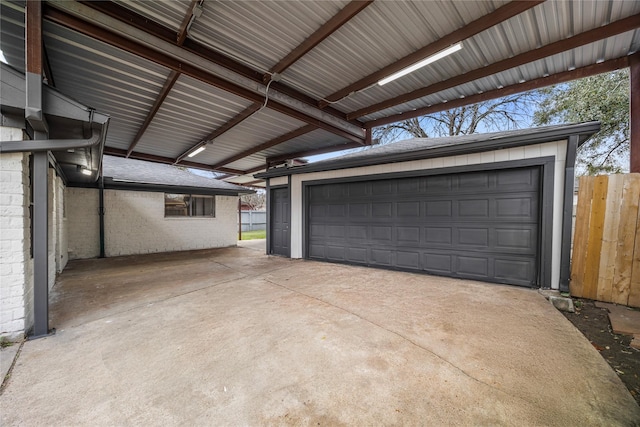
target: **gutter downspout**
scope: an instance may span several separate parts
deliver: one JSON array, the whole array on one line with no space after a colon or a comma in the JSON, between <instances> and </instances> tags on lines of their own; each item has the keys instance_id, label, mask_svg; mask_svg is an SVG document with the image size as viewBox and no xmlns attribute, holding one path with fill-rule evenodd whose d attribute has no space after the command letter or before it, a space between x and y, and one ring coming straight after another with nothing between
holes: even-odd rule
<instances>
[{"instance_id":1,"label":"gutter downspout","mask_svg":"<svg viewBox=\"0 0 640 427\"><path fill-rule=\"evenodd\" d=\"M578 146L578 135L573 135L568 138L565 165L563 203L563 209L561 239L561 258L560 267L559 290L564 293L570 291L571 259L572 230L573 222L573 203L576 155Z\"/></svg>"},{"instance_id":2,"label":"gutter downspout","mask_svg":"<svg viewBox=\"0 0 640 427\"><path fill-rule=\"evenodd\" d=\"M22 141L0 141L0 153L34 152L59 151L71 149L88 148L99 144L101 140L101 133L92 128L92 134L90 138L86 139L45 139Z\"/></svg>"}]
</instances>

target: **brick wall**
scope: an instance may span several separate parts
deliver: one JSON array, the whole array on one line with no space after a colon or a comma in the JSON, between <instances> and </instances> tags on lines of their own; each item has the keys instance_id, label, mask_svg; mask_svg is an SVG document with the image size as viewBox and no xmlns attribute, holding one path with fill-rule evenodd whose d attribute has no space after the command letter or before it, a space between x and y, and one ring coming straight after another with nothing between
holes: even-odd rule
<instances>
[{"instance_id":1,"label":"brick wall","mask_svg":"<svg viewBox=\"0 0 640 427\"><path fill-rule=\"evenodd\" d=\"M27 154L16 153L14 154L0 154L0 336L12 339L20 338L33 324L33 276L32 272L33 264L30 254L29 185L29 167ZM0 140L22 140L22 131L19 129L0 128Z\"/></svg>"},{"instance_id":2,"label":"brick wall","mask_svg":"<svg viewBox=\"0 0 640 427\"><path fill-rule=\"evenodd\" d=\"M232 246L237 244L237 197L223 196L216 196L216 218L164 218L164 193L111 190L105 190L105 244L106 256L112 256L197 249Z\"/></svg>"},{"instance_id":3,"label":"brick wall","mask_svg":"<svg viewBox=\"0 0 640 427\"><path fill-rule=\"evenodd\" d=\"M99 218L98 214L99 202L99 190L95 189L73 188L70 187L65 189L66 207L67 236L68 255L70 260L77 259L85 259L98 257L100 248L99 241Z\"/></svg>"},{"instance_id":4,"label":"brick wall","mask_svg":"<svg viewBox=\"0 0 640 427\"><path fill-rule=\"evenodd\" d=\"M164 218L164 193L114 190L105 190L105 253L107 257L125 255L188 250L232 246L237 244L237 197L225 196L216 196L216 218ZM98 190L94 189L66 188L67 204L69 259L81 259L99 256L99 243Z\"/></svg>"}]
</instances>

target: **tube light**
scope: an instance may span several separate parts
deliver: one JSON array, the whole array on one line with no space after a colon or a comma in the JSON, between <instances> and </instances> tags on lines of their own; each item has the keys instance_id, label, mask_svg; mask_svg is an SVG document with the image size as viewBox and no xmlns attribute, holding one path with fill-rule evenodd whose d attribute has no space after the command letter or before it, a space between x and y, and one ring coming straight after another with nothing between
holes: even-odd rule
<instances>
[{"instance_id":1,"label":"tube light","mask_svg":"<svg viewBox=\"0 0 640 427\"><path fill-rule=\"evenodd\" d=\"M91 170L86 168L82 168L81 170L82 174L87 175L92 175L92 171Z\"/></svg>"},{"instance_id":2,"label":"tube light","mask_svg":"<svg viewBox=\"0 0 640 427\"><path fill-rule=\"evenodd\" d=\"M205 150L206 148L205 144L194 151L192 153L188 154L188 157L193 157L198 154Z\"/></svg>"},{"instance_id":3,"label":"tube light","mask_svg":"<svg viewBox=\"0 0 640 427\"><path fill-rule=\"evenodd\" d=\"M462 43L458 43L453 45L448 48L434 54L420 61L393 74L378 81L378 85L382 86L383 85L397 79L423 67L441 59L462 49Z\"/></svg>"}]
</instances>

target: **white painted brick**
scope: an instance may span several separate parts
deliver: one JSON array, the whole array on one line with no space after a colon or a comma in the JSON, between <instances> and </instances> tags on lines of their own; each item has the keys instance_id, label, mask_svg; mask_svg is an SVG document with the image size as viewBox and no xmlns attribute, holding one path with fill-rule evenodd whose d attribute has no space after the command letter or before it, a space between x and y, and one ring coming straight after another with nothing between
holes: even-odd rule
<instances>
[{"instance_id":1,"label":"white painted brick","mask_svg":"<svg viewBox=\"0 0 640 427\"><path fill-rule=\"evenodd\" d=\"M164 218L164 193L105 190L105 251L107 256L112 256L231 246L237 244L237 197L216 196L216 218ZM98 195L97 190L67 188L67 219L73 226L69 228L68 243L70 259L96 257L99 253L99 223L97 199Z\"/></svg>"}]
</instances>

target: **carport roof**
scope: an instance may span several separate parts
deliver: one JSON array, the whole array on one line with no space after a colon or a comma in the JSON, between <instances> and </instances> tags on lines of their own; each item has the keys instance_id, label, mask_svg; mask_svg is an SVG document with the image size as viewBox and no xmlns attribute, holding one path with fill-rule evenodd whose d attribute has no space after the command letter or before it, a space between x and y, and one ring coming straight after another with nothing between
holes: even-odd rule
<instances>
[{"instance_id":1,"label":"carport roof","mask_svg":"<svg viewBox=\"0 0 640 427\"><path fill-rule=\"evenodd\" d=\"M133 188L148 189L155 188L160 190L180 192L189 189L194 191L203 190L209 193L213 190L222 193L251 193L247 188L220 180L197 175L183 167L138 160L105 155L103 159L103 174L107 188Z\"/></svg>"},{"instance_id":2,"label":"carport roof","mask_svg":"<svg viewBox=\"0 0 640 427\"><path fill-rule=\"evenodd\" d=\"M397 162L474 153L492 150L563 140L571 136L577 136L579 145L586 141L592 135L600 130L600 122L587 122L576 124L545 126L536 128L448 137L434 138L413 138L391 144L373 147L351 153L335 158L300 166L274 168L264 173L257 174L256 177L267 178L297 174L341 169Z\"/></svg>"},{"instance_id":3,"label":"carport roof","mask_svg":"<svg viewBox=\"0 0 640 427\"><path fill-rule=\"evenodd\" d=\"M254 173L287 159L370 144L372 127L404 119L626 67L640 48L640 2L618 0L516 1L500 0L456 1L356 1L340 0L287 2L231 1L163 1L123 0L102 2L54 0L43 2L44 73L50 86L112 117L104 151L112 155L218 171L234 182L250 182ZM9 64L20 71L25 70L25 1L3 1L0 5L0 46ZM462 50L386 85L377 85L380 79L460 41ZM208 149L192 158L185 157L203 145Z\"/></svg>"}]
</instances>

